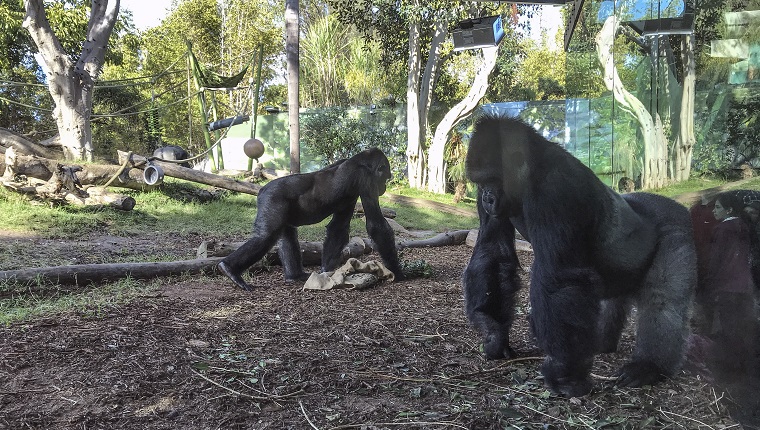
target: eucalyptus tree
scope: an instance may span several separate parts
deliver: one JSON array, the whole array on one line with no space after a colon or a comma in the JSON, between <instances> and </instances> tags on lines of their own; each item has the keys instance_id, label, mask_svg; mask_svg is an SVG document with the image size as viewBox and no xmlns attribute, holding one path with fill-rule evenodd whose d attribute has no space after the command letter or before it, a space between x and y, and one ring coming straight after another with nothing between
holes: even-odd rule
<instances>
[{"instance_id":1,"label":"eucalyptus tree","mask_svg":"<svg viewBox=\"0 0 760 430\"><path fill-rule=\"evenodd\" d=\"M483 94L488 85L466 83L475 90L467 96L463 104L459 104L444 123L432 155L432 171L428 171L427 149L433 137L430 132L430 115L436 84L441 74L444 61L450 58L451 46L445 43L450 30L459 19L497 14L500 10L490 3L470 1L450 2L439 0L424 1L418 0L378 0L362 2L347 0L331 0L330 2L341 21L345 24L355 25L367 38L378 41L383 48L383 65L389 67L405 61L407 74L406 94L408 139L407 143L408 177L410 186L417 188L428 187L437 192L442 192L445 179L444 150L440 140L445 141L452 126L468 114ZM476 53L482 57L482 63L490 67L481 68L479 75L487 78L495 64L491 57L496 52L490 50Z\"/></svg>"},{"instance_id":2,"label":"eucalyptus tree","mask_svg":"<svg viewBox=\"0 0 760 430\"><path fill-rule=\"evenodd\" d=\"M662 187L670 181L676 182L686 180L690 177L694 146L696 142L694 123L696 79L696 46L694 34L671 34L639 35L627 28L622 22L638 19L655 19L674 16L685 12L690 5L688 1L663 4L656 2L652 5L643 5L628 1L621 1L610 10L597 12L597 17L604 17L594 39L605 86L612 94L617 105L637 122L642 144L640 168L642 188ZM650 66L644 73L652 78L646 86L633 91L628 87L638 83L621 77L621 70L630 69L630 65L638 55L634 52L643 52L642 64ZM658 103L651 102L654 97L659 99Z\"/></svg>"},{"instance_id":3,"label":"eucalyptus tree","mask_svg":"<svg viewBox=\"0 0 760 430\"><path fill-rule=\"evenodd\" d=\"M42 0L24 0L25 14L23 25L31 36L43 61L43 68L46 75L48 88L55 105L53 112L66 158L74 160L93 160L93 151L91 121L94 85L104 61L109 39L116 24L120 5L119 0L92 0L88 16L74 14L71 21L58 28L58 34L53 30L47 12L55 13L63 8L63 2L46 3ZM63 38L58 36L69 31L77 31L84 23L85 29L83 41L77 44L79 49L65 47L63 41L72 41L74 38Z\"/></svg>"}]
</instances>

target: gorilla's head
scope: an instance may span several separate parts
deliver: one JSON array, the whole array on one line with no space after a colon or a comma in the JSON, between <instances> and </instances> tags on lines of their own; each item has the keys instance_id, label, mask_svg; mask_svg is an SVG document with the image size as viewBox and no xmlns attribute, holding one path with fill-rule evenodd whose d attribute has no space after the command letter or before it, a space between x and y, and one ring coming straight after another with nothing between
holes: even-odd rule
<instances>
[{"instance_id":1,"label":"gorilla's head","mask_svg":"<svg viewBox=\"0 0 760 430\"><path fill-rule=\"evenodd\" d=\"M387 183L392 177L389 161L383 152L377 148L371 148L360 153L353 157L357 160L362 167L370 171L374 186L376 188L378 196L385 194Z\"/></svg>"},{"instance_id":2,"label":"gorilla's head","mask_svg":"<svg viewBox=\"0 0 760 430\"><path fill-rule=\"evenodd\" d=\"M523 124L518 121L506 121L502 118L487 115L480 118L476 123L470 141L466 162L467 177L473 182L479 185L482 191L481 198L484 209L491 215L506 214L513 215L520 212L521 208L524 185L527 181L528 169L525 153L526 149L524 142L528 141Z\"/></svg>"}]
</instances>

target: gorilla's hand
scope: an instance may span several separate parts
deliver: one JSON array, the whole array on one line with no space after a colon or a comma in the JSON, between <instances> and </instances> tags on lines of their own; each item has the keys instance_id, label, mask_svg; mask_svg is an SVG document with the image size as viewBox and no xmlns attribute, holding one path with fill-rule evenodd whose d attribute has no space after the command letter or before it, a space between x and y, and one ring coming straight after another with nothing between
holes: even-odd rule
<instances>
[{"instance_id":1,"label":"gorilla's hand","mask_svg":"<svg viewBox=\"0 0 760 430\"><path fill-rule=\"evenodd\" d=\"M591 392L593 386L585 366L573 366L576 370L571 372L571 367L563 364L549 356L548 355L542 365L541 371L544 376L545 383L549 389L557 394L568 397L581 397ZM587 363L589 368L591 363Z\"/></svg>"}]
</instances>

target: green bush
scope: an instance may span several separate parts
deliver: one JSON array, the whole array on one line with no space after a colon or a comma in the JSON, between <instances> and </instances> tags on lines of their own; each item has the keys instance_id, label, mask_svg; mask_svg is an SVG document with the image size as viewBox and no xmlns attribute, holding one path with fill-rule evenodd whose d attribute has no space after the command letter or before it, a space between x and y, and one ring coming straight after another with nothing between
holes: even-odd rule
<instances>
[{"instance_id":1,"label":"green bush","mask_svg":"<svg viewBox=\"0 0 760 430\"><path fill-rule=\"evenodd\" d=\"M307 115L303 115L301 119L301 140L314 154L322 157L330 163L349 157L363 150L376 147L382 150L389 159L394 180L397 180L403 176L405 167L405 142L402 142L403 136L397 128L389 124L393 124L392 119L380 118L376 120L366 121L362 118L351 116L345 108L334 107L315 110Z\"/></svg>"}]
</instances>

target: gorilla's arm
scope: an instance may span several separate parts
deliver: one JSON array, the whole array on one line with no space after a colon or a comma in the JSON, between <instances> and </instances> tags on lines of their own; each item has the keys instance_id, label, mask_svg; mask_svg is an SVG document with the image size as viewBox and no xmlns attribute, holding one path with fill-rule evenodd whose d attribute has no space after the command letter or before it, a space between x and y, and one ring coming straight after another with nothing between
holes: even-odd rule
<instances>
[{"instance_id":1,"label":"gorilla's arm","mask_svg":"<svg viewBox=\"0 0 760 430\"><path fill-rule=\"evenodd\" d=\"M394 273L395 280L400 281L405 279L402 268L399 262L395 240L395 235L393 230L385 219L380 208L378 196L370 192L361 194L361 200L365 215L367 232L370 237L376 244L380 255L384 263L389 270Z\"/></svg>"},{"instance_id":2,"label":"gorilla's arm","mask_svg":"<svg viewBox=\"0 0 760 430\"><path fill-rule=\"evenodd\" d=\"M517 272L519 265L514 246L515 238L514 229L508 217L497 217L488 213L497 213L496 209L499 205L498 196L487 189L479 187L478 210L480 217L480 229L471 259L463 275L463 283L466 313L469 320L482 335L484 340L484 353L488 359L510 358L516 356L509 343L509 332L514 316L515 293L522 287Z\"/></svg>"}]
</instances>

